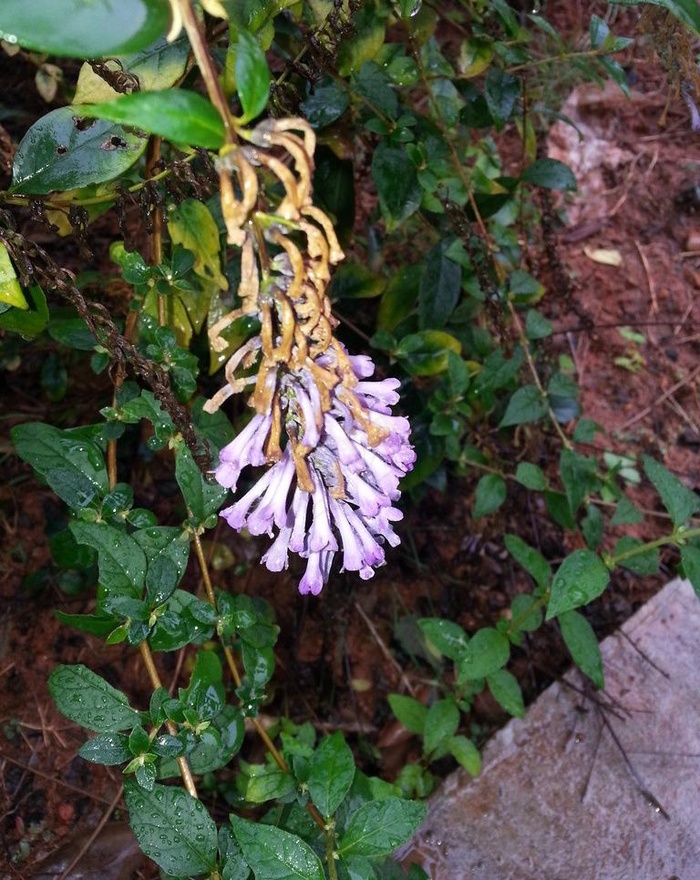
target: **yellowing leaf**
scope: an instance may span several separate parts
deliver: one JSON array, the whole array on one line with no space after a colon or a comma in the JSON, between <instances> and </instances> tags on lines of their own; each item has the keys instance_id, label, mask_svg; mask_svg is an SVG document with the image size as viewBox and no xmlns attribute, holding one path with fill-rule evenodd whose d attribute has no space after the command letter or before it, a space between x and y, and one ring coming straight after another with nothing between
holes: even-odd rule
<instances>
[{"instance_id":1,"label":"yellowing leaf","mask_svg":"<svg viewBox=\"0 0 700 880\"><path fill-rule=\"evenodd\" d=\"M192 252L195 258L194 272L206 281L213 282L221 289L228 289L228 283L221 271L220 260L220 235L214 219L206 206L195 199L187 199L170 211L168 218L168 228L172 242L180 245Z\"/></svg>"},{"instance_id":2,"label":"yellowing leaf","mask_svg":"<svg viewBox=\"0 0 700 880\"><path fill-rule=\"evenodd\" d=\"M18 308L24 310L28 309L29 305L17 280L17 276L5 246L0 243L0 303Z\"/></svg>"},{"instance_id":3,"label":"yellowing leaf","mask_svg":"<svg viewBox=\"0 0 700 880\"><path fill-rule=\"evenodd\" d=\"M621 253L615 249L594 248L586 246L583 251L587 257L597 263L617 267L621 266L623 259Z\"/></svg>"}]
</instances>

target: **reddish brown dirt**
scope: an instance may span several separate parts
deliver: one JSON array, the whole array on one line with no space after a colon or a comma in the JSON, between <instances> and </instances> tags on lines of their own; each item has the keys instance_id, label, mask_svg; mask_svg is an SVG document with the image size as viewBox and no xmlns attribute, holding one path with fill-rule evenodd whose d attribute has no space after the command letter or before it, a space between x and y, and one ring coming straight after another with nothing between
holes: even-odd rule
<instances>
[{"instance_id":1,"label":"reddish brown dirt","mask_svg":"<svg viewBox=\"0 0 700 880\"><path fill-rule=\"evenodd\" d=\"M582 174L583 204L560 206L571 219L558 233L562 262L573 283L572 296L578 315L550 292L541 308L556 324L551 353L571 356L582 386L584 414L604 426L591 451L656 455L692 488L700 488L698 383L700 342L700 206L685 192L698 181L700 134L691 132L685 104L673 102L664 128L659 122L667 97L663 72L641 52L631 59L637 80L630 104L608 90L602 100L591 91L582 103L582 119L624 154L614 168L603 161L597 191ZM219 587L265 595L274 605L282 628L276 682L266 713L289 712L296 721L309 719L321 730L344 729L369 771L393 774L405 760L418 757L417 745L392 723L384 697L409 685L426 697L430 691L430 668L411 652L412 623L418 615L450 616L469 629L493 623L528 582L503 549L501 534L516 531L554 561L570 550L530 495L513 487L505 512L473 523L470 514L475 478L452 483L449 495L430 491L408 514L404 542L369 584L342 576L317 599L300 599L291 577L275 578L253 566L242 579L230 567L217 574ZM46 535L62 512L49 491L38 486L12 453L5 431L0 447L5 478L0 491L0 595L5 606L0 629L0 867L1 877L32 878L60 874L71 860L58 847L87 839L119 792L119 772L91 766L74 756L84 734L57 713L47 692L46 677L57 663L84 662L129 693L135 704L146 705L149 684L133 650L110 647L58 624L53 610L84 611L90 604L84 593L72 598L61 591L51 570ZM4 370L4 428L20 421L55 418L56 410L38 392L42 353L24 354L15 372ZM568 662L553 628L546 627L526 642L511 666L530 698ZM642 579L621 572L589 615L601 636L618 625L660 585L660 578ZM123 824L109 822L105 851L128 854L107 871L103 849L98 867L74 868L69 877L147 878L155 876L154 869L125 846ZM59 412L61 420L88 419L107 401L107 387L79 392L79 412ZM649 538L667 527L654 495L644 485L633 494L652 514L639 534ZM479 700L470 725L476 736L505 720L499 709L487 698ZM169 495L157 476L143 490L145 503L155 502L168 515ZM252 561L257 551L249 542L226 536L238 564ZM178 684L176 661L168 656L160 671L166 683ZM620 252L619 267L598 263L600 250ZM644 335L644 343L629 343L618 333L625 325ZM535 434L523 433L524 454L541 442ZM636 373L614 361L622 356L639 368ZM557 448L536 449L545 462ZM668 572L675 560L670 553L663 558ZM245 750L255 757L257 746L252 740ZM197 573L188 572L190 586L196 587Z\"/></svg>"}]
</instances>

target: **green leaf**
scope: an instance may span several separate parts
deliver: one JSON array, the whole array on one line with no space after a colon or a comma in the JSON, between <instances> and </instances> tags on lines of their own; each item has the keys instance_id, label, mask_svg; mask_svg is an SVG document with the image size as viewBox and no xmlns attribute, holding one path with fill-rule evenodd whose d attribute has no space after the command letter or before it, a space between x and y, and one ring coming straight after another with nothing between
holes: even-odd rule
<instances>
[{"instance_id":1,"label":"green leaf","mask_svg":"<svg viewBox=\"0 0 700 880\"><path fill-rule=\"evenodd\" d=\"M132 728L139 723L139 713L130 707L126 696L111 686L102 678L83 665L60 665L53 670L48 681L49 690L60 712L69 719L90 730L100 733L111 733Z\"/></svg>"},{"instance_id":2,"label":"green leaf","mask_svg":"<svg viewBox=\"0 0 700 880\"><path fill-rule=\"evenodd\" d=\"M216 859L217 838L216 825L201 801L193 797L181 788L154 784L152 791L143 790L134 780L126 779L124 783L124 795L131 827L143 852L157 864L165 873L179 877L213 872Z\"/></svg>"},{"instance_id":3,"label":"green leaf","mask_svg":"<svg viewBox=\"0 0 700 880\"><path fill-rule=\"evenodd\" d=\"M330 124L340 118L349 106L349 99L347 91L341 84L329 77L325 77L313 85L313 89L299 106L301 111L313 128L318 129Z\"/></svg>"},{"instance_id":4,"label":"green leaf","mask_svg":"<svg viewBox=\"0 0 700 880\"><path fill-rule=\"evenodd\" d=\"M517 268L510 275L508 282L509 295L513 304L520 306L534 303L540 300L544 293L544 286L528 272ZM527 314L530 322L530 330L534 328L535 336L530 336L528 330L528 338L541 338L537 335L547 329L542 323L546 320L538 316L540 320L530 318L530 315L538 315L531 309ZM549 334L544 332L545 336Z\"/></svg>"},{"instance_id":5,"label":"green leaf","mask_svg":"<svg viewBox=\"0 0 700 880\"><path fill-rule=\"evenodd\" d=\"M488 70L485 78L484 95L489 111L497 129L501 129L513 112L520 93L520 81L512 75L498 68L493 67Z\"/></svg>"},{"instance_id":6,"label":"green leaf","mask_svg":"<svg viewBox=\"0 0 700 880\"><path fill-rule=\"evenodd\" d=\"M393 331L412 311L417 300L422 272L422 263L405 266L401 266L391 276L380 301L377 317L377 328L386 331Z\"/></svg>"},{"instance_id":7,"label":"green leaf","mask_svg":"<svg viewBox=\"0 0 700 880\"><path fill-rule=\"evenodd\" d=\"M592 628L584 616L576 611L570 611L559 615L558 620L564 641L575 663L584 674L588 676L598 688L604 688L604 677L602 657L598 641Z\"/></svg>"},{"instance_id":8,"label":"green leaf","mask_svg":"<svg viewBox=\"0 0 700 880\"><path fill-rule=\"evenodd\" d=\"M595 504L589 503L586 515L581 522L581 530L583 534L587 545L589 549L594 550L598 548L602 541L604 530L604 518L599 508Z\"/></svg>"},{"instance_id":9,"label":"green leaf","mask_svg":"<svg viewBox=\"0 0 700 880\"><path fill-rule=\"evenodd\" d=\"M509 625L514 634L518 634L522 632L529 632L538 629L542 621L543 612L541 604L536 596L529 594L519 594L514 599L511 605L511 619Z\"/></svg>"},{"instance_id":10,"label":"green leaf","mask_svg":"<svg viewBox=\"0 0 700 880\"><path fill-rule=\"evenodd\" d=\"M462 735L458 735L451 738L447 749L464 769L473 776L477 776L480 773L482 764L481 755L472 740Z\"/></svg>"},{"instance_id":11,"label":"green leaf","mask_svg":"<svg viewBox=\"0 0 700 880\"><path fill-rule=\"evenodd\" d=\"M334 814L345 798L352 784L355 773L355 764L353 754L340 732L337 731L324 739L314 753L310 761L307 782L310 797L323 817L328 818Z\"/></svg>"},{"instance_id":12,"label":"green leaf","mask_svg":"<svg viewBox=\"0 0 700 880\"><path fill-rule=\"evenodd\" d=\"M349 855L368 856L389 855L416 832L425 817L427 810L427 804L391 797L378 801L372 801L364 804L351 815L339 843L338 852L343 858Z\"/></svg>"},{"instance_id":13,"label":"green leaf","mask_svg":"<svg viewBox=\"0 0 700 880\"><path fill-rule=\"evenodd\" d=\"M589 550L577 550L565 558L554 577L546 615L547 620L589 603L602 594L609 581L609 572L599 556Z\"/></svg>"},{"instance_id":14,"label":"green leaf","mask_svg":"<svg viewBox=\"0 0 700 880\"><path fill-rule=\"evenodd\" d=\"M394 121L398 114L399 104L397 95L388 76L380 66L372 61L366 61L362 66L358 74L353 78L354 91L366 101L370 109L378 112L382 116ZM405 162L407 157L403 153Z\"/></svg>"},{"instance_id":15,"label":"green leaf","mask_svg":"<svg viewBox=\"0 0 700 880\"><path fill-rule=\"evenodd\" d=\"M562 481L572 514L575 514L585 498L598 486L598 480L596 476L597 466L595 459L581 455L573 450L564 448L560 454L559 468Z\"/></svg>"},{"instance_id":16,"label":"green leaf","mask_svg":"<svg viewBox=\"0 0 700 880\"><path fill-rule=\"evenodd\" d=\"M186 199L177 205L170 208L167 217L167 226L172 242L185 248L194 255L194 272L206 281L211 282L221 290L228 289L228 282L221 270L221 243L219 231L211 212L204 203L196 199Z\"/></svg>"},{"instance_id":17,"label":"green leaf","mask_svg":"<svg viewBox=\"0 0 700 880\"><path fill-rule=\"evenodd\" d=\"M0 244L0 304L4 305L8 305L21 310L29 310L29 305L23 293L20 285L17 279L17 275L6 247L1 241Z\"/></svg>"},{"instance_id":18,"label":"green leaf","mask_svg":"<svg viewBox=\"0 0 700 880\"><path fill-rule=\"evenodd\" d=\"M576 179L569 167L560 161L549 158L536 159L522 174L519 180L533 185L554 190L573 191L577 189Z\"/></svg>"},{"instance_id":19,"label":"green leaf","mask_svg":"<svg viewBox=\"0 0 700 880\"><path fill-rule=\"evenodd\" d=\"M0 38L11 44L18 44L28 49L59 56L96 58L122 52L134 52L145 48L165 32L168 26L169 6L158 0L120 0L116 3L79 0L34 0L29 4L21 0L4 0L0 6Z\"/></svg>"},{"instance_id":20,"label":"green leaf","mask_svg":"<svg viewBox=\"0 0 700 880\"><path fill-rule=\"evenodd\" d=\"M475 499L473 510L473 518L476 519L494 512L503 504L506 499L507 493L506 481L499 474L484 474L477 483Z\"/></svg>"},{"instance_id":21,"label":"green leaf","mask_svg":"<svg viewBox=\"0 0 700 880\"><path fill-rule=\"evenodd\" d=\"M700 507L700 497L692 491L681 484L679 480L662 465L645 454L642 459L645 472L659 494L664 505L676 527L684 524Z\"/></svg>"},{"instance_id":22,"label":"green leaf","mask_svg":"<svg viewBox=\"0 0 700 880\"><path fill-rule=\"evenodd\" d=\"M365 299L377 297L382 293L386 286L386 278L374 272L367 266L361 263L345 262L334 271L329 293L331 299Z\"/></svg>"},{"instance_id":23,"label":"green leaf","mask_svg":"<svg viewBox=\"0 0 700 880\"><path fill-rule=\"evenodd\" d=\"M256 880L321 880L325 880L325 874L319 858L309 846L296 835L276 827L247 821L231 814L230 820L237 841L248 864L253 866Z\"/></svg>"},{"instance_id":24,"label":"green leaf","mask_svg":"<svg viewBox=\"0 0 700 880\"><path fill-rule=\"evenodd\" d=\"M250 765L248 772L249 773L245 790L245 800L253 804L261 804L268 801L287 797L296 790L297 784L291 773L282 770L275 765L263 764L265 765Z\"/></svg>"},{"instance_id":25,"label":"green leaf","mask_svg":"<svg viewBox=\"0 0 700 880\"><path fill-rule=\"evenodd\" d=\"M426 706L414 698L409 696L397 694L388 694L388 701L393 713L406 730L414 734L423 735L425 728L425 723L428 711Z\"/></svg>"},{"instance_id":26,"label":"green leaf","mask_svg":"<svg viewBox=\"0 0 700 880\"><path fill-rule=\"evenodd\" d=\"M417 333L408 335L402 338L394 352L395 356L412 375L421 376L433 376L445 371L448 365L448 355L451 350L457 355L461 355L461 343L453 336L443 331L437 330L425 330Z\"/></svg>"},{"instance_id":27,"label":"green leaf","mask_svg":"<svg viewBox=\"0 0 700 880\"><path fill-rule=\"evenodd\" d=\"M537 551L516 535L508 534L504 536L505 546L517 562L530 573L540 587L545 587L551 576L551 567L545 558Z\"/></svg>"},{"instance_id":28,"label":"green leaf","mask_svg":"<svg viewBox=\"0 0 700 880\"><path fill-rule=\"evenodd\" d=\"M420 329L440 328L444 327L455 308L460 297L462 273L462 268L445 254L445 242L441 242L428 251L424 261L419 287L418 309Z\"/></svg>"},{"instance_id":29,"label":"green leaf","mask_svg":"<svg viewBox=\"0 0 700 880\"><path fill-rule=\"evenodd\" d=\"M681 548L681 554L682 570L684 575L691 583L697 595L700 597L700 548L692 545L683 545Z\"/></svg>"},{"instance_id":30,"label":"green leaf","mask_svg":"<svg viewBox=\"0 0 700 880\"><path fill-rule=\"evenodd\" d=\"M434 618L423 618L417 622L425 637L440 654L454 661L465 652L468 644L468 638L464 630L456 623L448 619Z\"/></svg>"},{"instance_id":31,"label":"green leaf","mask_svg":"<svg viewBox=\"0 0 700 880\"><path fill-rule=\"evenodd\" d=\"M520 462L517 467L515 477L516 481L527 488L534 491L545 491L548 486L546 476L540 467L534 464L527 462Z\"/></svg>"},{"instance_id":32,"label":"green leaf","mask_svg":"<svg viewBox=\"0 0 700 880\"><path fill-rule=\"evenodd\" d=\"M155 606L164 602L177 587L185 571L190 551L190 544L188 533L177 527L156 526L135 531L132 537L145 553L148 565L145 583L148 601Z\"/></svg>"},{"instance_id":33,"label":"green leaf","mask_svg":"<svg viewBox=\"0 0 700 880\"><path fill-rule=\"evenodd\" d=\"M459 711L453 698L449 697L435 702L429 707L425 721L423 750L427 756L437 751L444 752L448 740L455 735L459 725Z\"/></svg>"},{"instance_id":34,"label":"green leaf","mask_svg":"<svg viewBox=\"0 0 700 880\"><path fill-rule=\"evenodd\" d=\"M578 402L579 389L575 381L570 377L561 372L557 372L552 375L547 387L547 394L550 406L555 416L560 423L565 423L577 417L580 413L581 408Z\"/></svg>"},{"instance_id":35,"label":"green leaf","mask_svg":"<svg viewBox=\"0 0 700 880\"><path fill-rule=\"evenodd\" d=\"M552 334L553 328L551 322L534 309L530 309L527 314L526 319L526 335L528 339L535 340L546 338Z\"/></svg>"},{"instance_id":36,"label":"green leaf","mask_svg":"<svg viewBox=\"0 0 700 880\"><path fill-rule=\"evenodd\" d=\"M525 714L523 699L519 683L513 674L504 669L500 669L487 676L487 684L492 695L502 708L514 717L523 718Z\"/></svg>"},{"instance_id":37,"label":"green leaf","mask_svg":"<svg viewBox=\"0 0 700 880\"><path fill-rule=\"evenodd\" d=\"M33 468L68 506L76 510L86 507L96 499L106 495L109 490L108 477L103 455L98 446L85 438L72 435L70 431L66 431L41 423L26 423L15 427L11 431L12 441L19 456Z\"/></svg>"},{"instance_id":38,"label":"green leaf","mask_svg":"<svg viewBox=\"0 0 700 880\"><path fill-rule=\"evenodd\" d=\"M209 149L218 149L223 145L225 137L223 121L213 105L198 93L179 89L169 89L149 92L137 92L121 96L113 101L78 106L77 112L84 116L93 117L138 128L176 143Z\"/></svg>"},{"instance_id":39,"label":"green leaf","mask_svg":"<svg viewBox=\"0 0 700 880\"><path fill-rule=\"evenodd\" d=\"M266 107L270 90L271 77L264 52L255 38L247 31L239 28L235 59L235 75L237 92L243 110L242 123L246 123L260 115Z\"/></svg>"},{"instance_id":40,"label":"green leaf","mask_svg":"<svg viewBox=\"0 0 700 880\"><path fill-rule=\"evenodd\" d=\"M123 54L113 61L107 63L111 68L132 77L136 77L141 91L152 91L172 87L184 73L190 46L187 37L183 34L173 42L169 42L163 37L139 52ZM94 71L87 61L81 67L73 100L74 104L94 103L111 100L117 97L119 93Z\"/></svg>"},{"instance_id":41,"label":"green leaf","mask_svg":"<svg viewBox=\"0 0 700 880\"><path fill-rule=\"evenodd\" d=\"M184 497L185 501L198 523L203 523L213 514L217 512L227 495L227 489L215 482L209 482L203 474L189 449L183 443L178 448L176 454L176 478Z\"/></svg>"},{"instance_id":42,"label":"green leaf","mask_svg":"<svg viewBox=\"0 0 700 880\"><path fill-rule=\"evenodd\" d=\"M414 165L409 159L404 150L389 146L383 140L375 150L372 160L372 176L376 187L382 214L388 232L394 231L419 208L421 198L421 189L418 182Z\"/></svg>"},{"instance_id":43,"label":"green leaf","mask_svg":"<svg viewBox=\"0 0 700 880\"><path fill-rule=\"evenodd\" d=\"M113 766L124 763L133 757L128 745L128 737L124 734L111 732L101 734L85 742L77 752L84 759L94 763L98 763L107 766Z\"/></svg>"},{"instance_id":44,"label":"green leaf","mask_svg":"<svg viewBox=\"0 0 700 880\"><path fill-rule=\"evenodd\" d=\"M66 106L52 111L35 122L21 140L14 158L12 192L22 194L47 194L52 191L77 189L114 179L133 165L143 153L147 140L142 134L134 132L108 121L83 119L85 107Z\"/></svg>"},{"instance_id":45,"label":"green leaf","mask_svg":"<svg viewBox=\"0 0 700 880\"><path fill-rule=\"evenodd\" d=\"M622 497L619 501L614 515L609 523L614 526L637 524L643 521L643 515L631 501L626 497Z\"/></svg>"},{"instance_id":46,"label":"green leaf","mask_svg":"<svg viewBox=\"0 0 700 880\"><path fill-rule=\"evenodd\" d=\"M506 411L500 423L500 427L505 427L538 421L547 414L547 405L540 392L534 384L528 384L517 389L510 399L507 406Z\"/></svg>"},{"instance_id":47,"label":"green leaf","mask_svg":"<svg viewBox=\"0 0 700 880\"><path fill-rule=\"evenodd\" d=\"M45 296L38 284L31 284L27 290L32 307L26 310L19 308L12 307L0 313L0 328L20 334L24 339L30 339L35 337L44 330L49 320L49 313Z\"/></svg>"},{"instance_id":48,"label":"green leaf","mask_svg":"<svg viewBox=\"0 0 700 880\"><path fill-rule=\"evenodd\" d=\"M135 597L139 597L145 581L147 563L145 554L137 542L123 529L101 522L86 522L77 520L70 524L71 532L78 543L87 545L98 551L99 580L105 590Z\"/></svg>"},{"instance_id":49,"label":"green leaf","mask_svg":"<svg viewBox=\"0 0 700 880\"><path fill-rule=\"evenodd\" d=\"M461 684L466 681L485 678L504 666L507 662L510 654L510 645L507 638L495 628L482 628L476 632L469 642L467 649L455 664L458 675L458 680Z\"/></svg>"}]
</instances>

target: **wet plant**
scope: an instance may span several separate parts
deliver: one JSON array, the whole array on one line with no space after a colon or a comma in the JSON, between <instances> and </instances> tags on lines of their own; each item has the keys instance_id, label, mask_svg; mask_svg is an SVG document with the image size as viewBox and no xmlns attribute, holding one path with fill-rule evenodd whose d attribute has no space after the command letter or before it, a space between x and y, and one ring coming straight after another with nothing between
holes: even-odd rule
<instances>
[{"instance_id":1,"label":"wet plant","mask_svg":"<svg viewBox=\"0 0 700 880\"><path fill-rule=\"evenodd\" d=\"M128 818L142 848L166 876L222 879L426 877L417 865L404 870L390 857L423 820L432 762L447 755L474 774L481 762L466 719L476 696L485 688L509 714L523 715L521 685L507 668L513 652L546 621L555 621L573 659L598 688L605 684L597 641L583 609L603 593L618 565L640 574L658 571L660 546L676 547L685 573L700 591L700 498L651 457L641 463L673 527L649 544L625 534L612 546L609 530L636 523L642 515L624 493L637 462L599 459L582 451L600 428L582 416L572 369L553 357L544 305L552 298L577 315L556 247L554 194L576 189L572 171L543 152L544 125L558 109L545 81L551 66L627 88L624 69L613 56L631 43L593 15L585 49L567 44L542 14L517 15L503 0L469 1L449 10L416 2L320 3L128 0L115 9L67 0L27 4L6 0L0 12L4 51L47 67L47 58L82 60L75 82L55 74L71 101L36 120L16 145L10 184L0 195L0 316L4 364L50 337L59 346L41 373L46 397L57 402L69 394L70 355L87 351L92 372L109 375L110 394L90 425L22 423L11 430L15 451L68 507L69 525L51 538L54 559L94 592L90 614L58 614L65 624L138 652L153 689L148 705L139 705L85 665L58 666L49 687L62 714L93 733L79 751L86 760L122 768ZM495 626L468 633L455 621L431 617L417 621L422 648L435 674L428 700L397 692L388 698L397 720L423 740L421 758L390 781L364 773L340 730L320 737L310 723L281 718L270 731L258 718L275 674L276 610L232 580L224 590L203 544L221 518L235 530L266 539L261 561L270 578L289 568L304 596L336 589L340 570L368 582L401 541L406 496L417 506L427 487L443 491L454 474L474 480L473 520L493 515L525 491L538 498L559 530L577 535L580 549L553 561L516 534L502 535L503 545L527 574L531 590L519 594ZM122 450L133 442L168 465L181 497L165 522L143 505ZM559 450L555 469L513 455L516 434L531 430ZM81 273L98 244L93 224L110 217L112 279ZM187 684L166 690L157 660L159 652L186 652ZM508 129L518 133L521 156L506 170L498 136ZM255 764L244 760L246 729L263 741L267 758ZM68 266L54 258L59 236L70 236L78 255ZM700 29L694 5L667 3L683 25ZM354 196L356 180L373 191L372 205L360 219ZM209 811L211 790L225 800L228 820ZM41 247L26 230L27 217L50 234ZM549 290L532 267L547 261Z\"/></svg>"}]
</instances>

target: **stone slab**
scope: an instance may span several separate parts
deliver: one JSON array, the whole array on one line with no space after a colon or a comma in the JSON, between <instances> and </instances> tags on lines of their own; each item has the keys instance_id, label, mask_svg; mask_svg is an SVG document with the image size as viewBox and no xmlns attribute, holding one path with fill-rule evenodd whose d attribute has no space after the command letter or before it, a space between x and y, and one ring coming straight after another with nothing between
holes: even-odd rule
<instances>
[{"instance_id":1,"label":"stone slab","mask_svg":"<svg viewBox=\"0 0 700 880\"><path fill-rule=\"evenodd\" d=\"M573 670L543 693L522 718L513 720L486 744L482 774L474 780L461 770L449 777L431 800L426 822L405 853L407 861L418 861L435 880L700 880L700 602L687 581L672 581L602 645L607 689L602 693L589 689L583 676Z\"/></svg>"}]
</instances>

